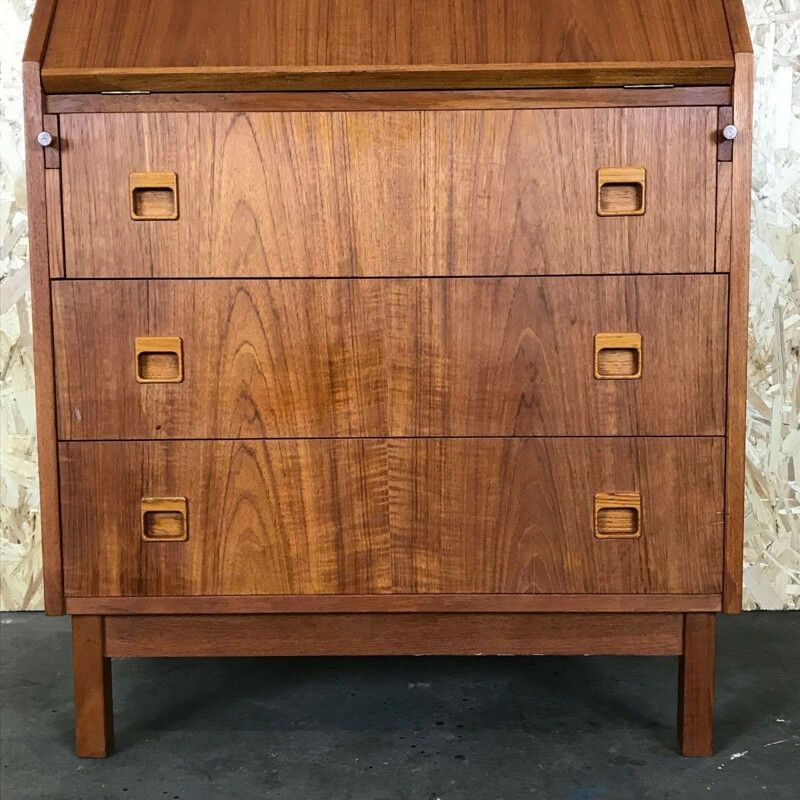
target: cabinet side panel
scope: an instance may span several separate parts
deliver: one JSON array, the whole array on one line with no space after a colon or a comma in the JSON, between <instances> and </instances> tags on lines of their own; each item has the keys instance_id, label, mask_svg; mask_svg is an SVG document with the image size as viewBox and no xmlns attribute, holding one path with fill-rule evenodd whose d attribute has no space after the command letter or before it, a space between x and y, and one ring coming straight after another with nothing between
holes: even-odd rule
<instances>
[{"instance_id":1,"label":"cabinet side panel","mask_svg":"<svg viewBox=\"0 0 800 800\"><path fill-rule=\"evenodd\" d=\"M57 455L51 301L44 155L35 138L41 129L42 105L39 65L32 60L23 63L23 86L25 109L25 130L30 251L30 260L36 393L36 411L40 482L41 525L43 549L44 592L46 613L56 615L64 613L64 602L60 531L59 494Z\"/></svg>"},{"instance_id":2,"label":"cabinet side panel","mask_svg":"<svg viewBox=\"0 0 800 800\"><path fill-rule=\"evenodd\" d=\"M742 565L744 510L744 488L749 287L750 233L750 203L752 147L753 57L752 51L735 54L736 74L734 85L734 122L739 132L734 144L732 165L731 254L729 292L729 320L727 401L726 508L726 521L723 610L728 613L740 613L742 602Z\"/></svg>"}]
</instances>

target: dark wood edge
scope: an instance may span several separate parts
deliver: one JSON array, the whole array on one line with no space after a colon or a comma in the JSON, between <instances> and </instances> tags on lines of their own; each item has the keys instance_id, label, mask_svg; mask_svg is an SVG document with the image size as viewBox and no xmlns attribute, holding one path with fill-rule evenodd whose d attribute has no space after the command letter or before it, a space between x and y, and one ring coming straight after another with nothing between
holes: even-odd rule
<instances>
[{"instance_id":1,"label":"dark wood edge","mask_svg":"<svg viewBox=\"0 0 800 800\"><path fill-rule=\"evenodd\" d=\"M41 90L39 67L35 61L25 61L23 65L23 83L29 232L30 269L32 305L35 383L40 495L40 521L43 549L44 594L46 614L57 615L65 613L61 545L53 337L44 155L36 139L42 125ZM40 1L37 11L44 7Z\"/></svg>"},{"instance_id":2,"label":"dark wood edge","mask_svg":"<svg viewBox=\"0 0 800 800\"><path fill-rule=\"evenodd\" d=\"M683 614L609 614L429 613L398 615L389 613L345 614L327 614L106 616L105 621L105 655L109 657L209 656L388 655L680 655L683 651Z\"/></svg>"},{"instance_id":3,"label":"dark wood edge","mask_svg":"<svg viewBox=\"0 0 800 800\"><path fill-rule=\"evenodd\" d=\"M731 238L731 256L729 288L726 440L725 521L723 609L726 613L740 613L742 604L742 576L743 554L746 415L750 241L750 206L752 150L753 56L750 51L736 54L736 73L733 104L734 122L739 131L734 143L732 161Z\"/></svg>"},{"instance_id":4,"label":"dark wood edge","mask_svg":"<svg viewBox=\"0 0 800 800\"><path fill-rule=\"evenodd\" d=\"M721 610L721 595L627 595L621 594L599 595L428 595L310 595L254 596L144 597L98 597L68 598L66 602L67 614L199 614L348 613L380 613L461 612L482 613L505 612L582 612L586 613L631 612L715 612Z\"/></svg>"},{"instance_id":5,"label":"dark wood edge","mask_svg":"<svg viewBox=\"0 0 800 800\"><path fill-rule=\"evenodd\" d=\"M729 125L733 124L733 111L732 106L727 105L718 107L718 116L717 129L718 133L717 158L717 162L730 162L732 158L733 147L734 141L726 139L722 136L722 131Z\"/></svg>"},{"instance_id":6,"label":"dark wood edge","mask_svg":"<svg viewBox=\"0 0 800 800\"><path fill-rule=\"evenodd\" d=\"M742 0L722 0L734 57L734 64L736 69L736 55L740 53L753 53L753 48L745 11Z\"/></svg>"},{"instance_id":7,"label":"dark wood edge","mask_svg":"<svg viewBox=\"0 0 800 800\"><path fill-rule=\"evenodd\" d=\"M85 94L45 95L45 107L49 113L117 113L239 111L449 110L606 107L698 106L729 106L733 99L731 86L702 86L652 89L597 88L583 89L535 89L480 91L308 92L257 92L217 93L203 92L135 94L131 95Z\"/></svg>"},{"instance_id":8,"label":"dark wood edge","mask_svg":"<svg viewBox=\"0 0 800 800\"><path fill-rule=\"evenodd\" d=\"M477 89L526 88L556 86L577 88L638 84L729 85L733 77L733 64L731 60L634 63L627 62L490 65L419 66L399 68L375 67L276 68L246 67L88 68L56 67L43 69L43 81L47 93L148 90L161 92L196 91L199 85L206 91L238 91L299 90L336 91L399 89Z\"/></svg>"},{"instance_id":9,"label":"dark wood edge","mask_svg":"<svg viewBox=\"0 0 800 800\"><path fill-rule=\"evenodd\" d=\"M45 54L56 6L58 0L37 0L34 9L23 55L23 62L32 62L41 65L44 60Z\"/></svg>"}]
</instances>

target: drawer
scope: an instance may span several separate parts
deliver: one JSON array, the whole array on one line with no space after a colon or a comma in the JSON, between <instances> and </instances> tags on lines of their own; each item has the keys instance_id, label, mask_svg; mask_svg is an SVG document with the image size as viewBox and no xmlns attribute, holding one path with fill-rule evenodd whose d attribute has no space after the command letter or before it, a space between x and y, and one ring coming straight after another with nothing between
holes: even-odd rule
<instances>
[{"instance_id":1,"label":"drawer","mask_svg":"<svg viewBox=\"0 0 800 800\"><path fill-rule=\"evenodd\" d=\"M723 440L718 438L470 439L413 439L61 443L59 447L65 584L67 596L156 596L286 594L466 593L719 593L721 586L723 527Z\"/></svg>"},{"instance_id":2,"label":"drawer","mask_svg":"<svg viewBox=\"0 0 800 800\"><path fill-rule=\"evenodd\" d=\"M59 436L63 439L101 439L383 436L628 435L722 435L724 430L727 276L686 276L327 280L60 281L53 286Z\"/></svg>"},{"instance_id":3,"label":"drawer","mask_svg":"<svg viewBox=\"0 0 800 800\"><path fill-rule=\"evenodd\" d=\"M713 272L717 142L717 107L601 109L236 113L64 114L60 119L66 277L316 277L662 273ZM597 172L634 167L633 174Z\"/></svg>"}]
</instances>

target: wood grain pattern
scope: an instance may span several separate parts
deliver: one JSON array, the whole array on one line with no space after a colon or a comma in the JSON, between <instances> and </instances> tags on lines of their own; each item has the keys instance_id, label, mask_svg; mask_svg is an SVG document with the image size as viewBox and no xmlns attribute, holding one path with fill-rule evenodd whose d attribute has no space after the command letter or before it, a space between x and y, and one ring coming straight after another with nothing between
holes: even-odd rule
<instances>
[{"instance_id":1,"label":"wood grain pattern","mask_svg":"<svg viewBox=\"0 0 800 800\"><path fill-rule=\"evenodd\" d=\"M72 629L76 738L76 749L78 757L101 758L107 756L113 748L114 733L113 726L113 706L111 682L111 663L105 652L105 629L103 616L72 616Z\"/></svg>"},{"instance_id":2,"label":"wood grain pattern","mask_svg":"<svg viewBox=\"0 0 800 800\"><path fill-rule=\"evenodd\" d=\"M69 597L66 602L67 614L121 614L263 614L286 613L390 613L394 614L445 613L615 613L712 612L721 610L721 595L690 594L609 594L595 595L467 594L451 595L445 594L377 595L281 595L161 597Z\"/></svg>"},{"instance_id":3,"label":"wood grain pattern","mask_svg":"<svg viewBox=\"0 0 800 800\"><path fill-rule=\"evenodd\" d=\"M737 52L734 88L734 123L740 131L734 143L732 162L731 243L729 303L727 407L726 424L727 447L726 480L725 569L723 608L728 614L741 612L744 524L745 443L746 425L748 314L750 247L750 205L752 152L753 52ZM749 41L742 40L741 18L737 38L733 40L738 47L748 47Z\"/></svg>"},{"instance_id":4,"label":"wood grain pattern","mask_svg":"<svg viewBox=\"0 0 800 800\"><path fill-rule=\"evenodd\" d=\"M716 594L720 589L723 444L720 438L565 439L438 439L69 443L61 445L66 583L68 596L285 594L636 593ZM191 527L190 539L178 546L141 543L139 511L142 496L186 496ZM642 539L598 540L593 534L593 498L597 492L637 491L642 495Z\"/></svg>"},{"instance_id":5,"label":"wood grain pattern","mask_svg":"<svg viewBox=\"0 0 800 800\"><path fill-rule=\"evenodd\" d=\"M25 60L22 70L26 161L27 165L27 204L28 208L33 340L35 355L34 359L41 530L43 555L44 598L46 613L55 615L64 614L64 600L61 543L58 462L56 444L56 411L51 301L46 171L42 149L35 139L42 128L40 69L34 60ZM38 5L26 51L33 58L46 37L45 17L50 13L49 4L45 2Z\"/></svg>"},{"instance_id":6,"label":"wood grain pattern","mask_svg":"<svg viewBox=\"0 0 800 800\"><path fill-rule=\"evenodd\" d=\"M712 106L731 105L732 87L728 86L678 86L654 88L614 88L420 91L352 92L195 92L132 94L65 94L45 95L45 109L51 113L103 113L299 111L493 109L677 106Z\"/></svg>"},{"instance_id":7,"label":"wood grain pattern","mask_svg":"<svg viewBox=\"0 0 800 800\"><path fill-rule=\"evenodd\" d=\"M724 390L727 284L726 276L690 276L310 281L65 281L53 286L56 339L60 436L64 439L195 438L359 436L634 435L721 435L724 430ZM179 335L183 342L183 383L142 385L134 380L133 351L137 336ZM637 380L595 380L594 337L600 331L627 331L643 336L646 366Z\"/></svg>"},{"instance_id":8,"label":"wood grain pattern","mask_svg":"<svg viewBox=\"0 0 800 800\"><path fill-rule=\"evenodd\" d=\"M60 0L42 76L47 92L149 89L156 91L195 90L438 88L570 85L581 86L650 83L702 84L731 83L732 57L721 0L540 0L534 3L517 0L241 0L235 3L195 0L191 3L162 0Z\"/></svg>"},{"instance_id":9,"label":"wood grain pattern","mask_svg":"<svg viewBox=\"0 0 800 800\"><path fill-rule=\"evenodd\" d=\"M544 439L508 440L468 439L450 440L390 440L390 475L404 476L389 487L392 507L399 519L392 533L394 591L429 593L487 592L588 593L597 592L712 593L718 590L722 518L720 512L722 441L717 439ZM593 537L593 505L595 493L637 491L642 495L642 539L602 540Z\"/></svg>"},{"instance_id":10,"label":"wood grain pattern","mask_svg":"<svg viewBox=\"0 0 800 800\"><path fill-rule=\"evenodd\" d=\"M494 111L263 113L239 114L71 114L61 119L67 277L251 277L581 274L641 272L711 272L714 268L714 237L717 110L712 108L585 109ZM596 214L596 170L607 165L642 165L648 172L648 211L642 217L602 218ZM128 175L142 171L177 172L181 195L181 218L168 224L133 223L129 217Z\"/></svg>"},{"instance_id":11,"label":"wood grain pattern","mask_svg":"<svg viewBox=\"0 0 800 800\"><path fill-rule=\"evenodd\" d=\"M115 616L106 618L106 654L110 656L182 656L401 655L549 654L570 655L596 654L677 655L682 649L682 614L457 614L390 615L391 614L296 614L217 616Z\"/></svg>"},{"instance_id":12,"label":"wood grain pattern","mask_svg":"<svg viewBox=\"0 0 800 800\"><path fill-rule=\"evenodd\" d=\"M713 755L713 720L715 652L715 614L698 614L684 614L684 633L683 650L679 662L679 688L678 737L683 756L707 756Z\"/></svg>"},{"instance_id":13,"label":"wood grain pattern","mask_svg":"<svg viewBox=\"0 0 800 800\"><path fill-rule=\"evenodd\" d=\"M62 446L64 513L69 517L65 564L69 595L139 595L343 593L368 594L391 590L387 492L387 454L385 445L368 439L343 441L221 442L94 444ZM142 497L186 497L191 536L181 544L141 542L140 507Z\"/></svg>"}]
</instances>

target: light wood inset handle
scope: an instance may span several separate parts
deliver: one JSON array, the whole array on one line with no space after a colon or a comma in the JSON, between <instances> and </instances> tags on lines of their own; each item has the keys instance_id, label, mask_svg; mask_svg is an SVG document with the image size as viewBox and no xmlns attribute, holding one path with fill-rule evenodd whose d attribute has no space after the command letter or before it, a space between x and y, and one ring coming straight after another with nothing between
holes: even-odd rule
<instances>
[{"instance_id":1,"label":"light wood inset handle","mask_svg":"<svg viewBox=\"0 0 800 800\"><path fill-rule=\"evenodd\" d=\"M135 341L135 369L137 382L144 383L177 383L183 381L182 340L178 337L137 337Z\"/></svg>"},{"instance_id":2,"label":"light wood inset handle","mask_svg":"<svg viewBox=\"0 0 800 800\"><path fill-rule=\"evenodd\" d=\"M638 493L599 493L594 495L594 531L595 537L603 539L610 538L639 538L641 534L641 497Z\"/></svg>"},{"instance_id":3,"label":"light wood inset handle","mask_svg":"<svg viewBox=\"0 0 800 800\"><path fill-rule=\"evenodd\" d=\"M138 221L153 220L178 220L178 204L177 177L175 173L148 172L130 173L130 202L131 218Z\"/></svg>"},{"instance_id":4,"label":"light wood inset handle","mask_svg":"<svg viewBox=\"0 0 800 800\"><path fill-rule=\"evenodd\" d=\"M645 214L646 178L646 169L637 167L599 168L597 175L597 213L601 216L636 216Z\"/></svg>"},{"instance_id":5,"label":"light wood inset handle","mask_svg":"<svg viewBox=\"0 0 800 800\"><path fill-rule=\"evenodd\" d=\"M141 537L144 542L181 542L188 540L187 500L183 497L163 497L159 498L150 497L141 499Z\"/></svg>"},{"instance_id":6,"label":"light wood inset handle","mask_svg":"<svg viewBox=\"0 0 800 800\"><path fill-rule=\"evenodd\" d=\"M642 335L637 333L600 333L595 335L594 366L594 377L603 380L628 380L641 378L642 372Z\"/></svg>"}]
</instances>

